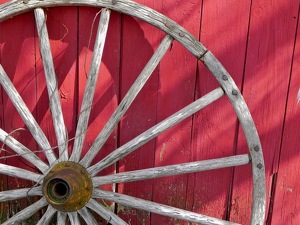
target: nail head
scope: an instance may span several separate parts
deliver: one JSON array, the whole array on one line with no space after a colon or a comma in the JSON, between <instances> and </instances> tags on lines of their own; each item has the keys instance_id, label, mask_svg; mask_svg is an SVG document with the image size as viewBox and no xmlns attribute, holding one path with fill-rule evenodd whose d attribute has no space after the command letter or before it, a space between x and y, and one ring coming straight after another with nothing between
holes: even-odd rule
<instances>
[{"instance_id":1,"label":"nail head","mask_svg":"<svg viewBox=\"0 0 300 225\"><path fill-rule=\"evenodd\" d=\"M228 80L228 77L225 75L223 75L222 78L224 80Z\"/></svg>"},{"instance_id":2,"label":"nail head","mask_svg":"<svg viewBox=\"0 0 300 225\"><path fill-rule=\"evenodd\" d=\"M234 89L232 91L233 96L234 95L238 95L238 91Z\"/></svg>"}]
</instances>

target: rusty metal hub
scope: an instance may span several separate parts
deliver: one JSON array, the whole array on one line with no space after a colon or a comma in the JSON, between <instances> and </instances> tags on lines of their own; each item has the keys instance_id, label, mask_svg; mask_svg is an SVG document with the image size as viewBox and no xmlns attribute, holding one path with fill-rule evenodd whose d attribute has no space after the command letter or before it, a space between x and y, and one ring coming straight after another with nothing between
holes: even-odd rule
<instances>
[{"instance_id":1,"label":"rusty metal hub","mask_svg":"<svg viewBox=\"0 0 300 225\"><path fill-rule=\"evenodd\" d=\"M91 197L92 193L92 186L93 188L91 177L84 167L79 164L72 162L60 162L53 167L45 177L43 183L43 193L48 202L56 209L63 212L72 212L84 207Z\"/></svg>"}]
</instances>

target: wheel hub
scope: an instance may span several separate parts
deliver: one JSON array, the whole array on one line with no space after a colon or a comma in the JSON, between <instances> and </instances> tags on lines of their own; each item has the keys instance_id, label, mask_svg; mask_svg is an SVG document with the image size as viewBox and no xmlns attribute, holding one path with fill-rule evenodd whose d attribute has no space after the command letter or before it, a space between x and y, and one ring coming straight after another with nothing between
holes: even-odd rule
<instances>
[{"instance_id":1,"label":"wheel hub","mask_svg":"<svg viewBox=\"0 0 300 225\"><path fill-rule=\"evenodd\" d=\"M93 188L91 177L84 167L76 163L72 162L60 162L53 167L45 177L43 183L43 192L44 196L49 203L56 209L63 212L72 212L84 207L91 197L92 193L92 186Z\"/></svg>"}]
</instances>

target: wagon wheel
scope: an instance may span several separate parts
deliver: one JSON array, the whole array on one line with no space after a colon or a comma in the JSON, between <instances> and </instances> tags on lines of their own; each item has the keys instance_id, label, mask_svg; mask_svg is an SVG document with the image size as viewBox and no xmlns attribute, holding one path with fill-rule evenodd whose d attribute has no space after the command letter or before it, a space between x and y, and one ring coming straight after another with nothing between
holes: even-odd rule
<instances>
[{"instance_id":1,"label":"wagon wheel","mask_svg":"<svg viewBox=\"0 0 300 225\"><path fill-rule=\"evenodd\" d=\"M243 165L251 163L253 179L253 196L251 218L251 225L263 224L265 211L265 184L264 165L260 142L255 126L245 102L240 92L231 77L212 53L208 50L188 32L173 21L153 10L137 3L127 0L106 0L102 1L94 0L85 1L81 0L42 0L12 1L0 6L0 21L31 10L34 12L40 45L40 49L46 75L47 87L55 132L59 149L59 158L54 154L48 140L1 65L0 66L0 80L1 84L36 141L45 154L48 162L46 163L37 157L34 153L0 128L0 137L1 141L19 155L37 167L40 173L36 173L8 165L0 164L0 173L6 175L34 181L39 185L30 188L19 189L0 192L0 201L4 202L34 196L41 196L39 200L19 212L2 224L16 224L22 222L39 211L43 206L48 208L37 224L48 224L53 217L57 216L57 224L65 224L68 216L71 224L79 224L79 214L88 225L97 223L91 212L95 212L112 224L127 224L126 222L100 204L97 199L112 201L122 205L147 211L194 223L205 224L235 224L235 223L164 205L121 194L111 192L100 189L99 185L137 181L161 177ZM247 142L250 153L222 158L208 160L121 173L104 176L96 176L100 171L113 164L171 127L225 95L228 97L242 126ZM174 40L176 40L207 67L219 83L220 87L202 97L141 134L117 149L95 164L90 164L115 128ZM84 132L87 128L94 93L105 41L111 10L117 11L140 19L158 28L167 34L159 46L96 139L85 156L80 158L82 148L84 141ZM92 61L77 126L76 136L72 153L68 156L67 145L67 133L64 122L56 80L43 8L58 6L90 6L102 8Z\"/></svg>"}]
</instances>

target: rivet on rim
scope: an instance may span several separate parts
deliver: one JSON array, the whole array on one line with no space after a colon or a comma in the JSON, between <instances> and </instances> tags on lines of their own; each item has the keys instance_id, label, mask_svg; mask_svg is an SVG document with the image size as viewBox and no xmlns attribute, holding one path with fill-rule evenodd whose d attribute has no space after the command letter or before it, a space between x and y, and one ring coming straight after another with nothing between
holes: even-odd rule
<instances>
[{"instance_id":1,"label":"rivet on rim","mask_svg":"<svg viewBox=\"0 0 300 225\"><path fill-rule=\"evenodd\" d=\"M254 149L257 153L260 149L259 146L255 146Z\"/></svg>"},{"instance_id":2,"label":"rivet on rim","mask_svg":"<svg viewBox=\"0 0 300 225\"><path fill-rule=\"evenodd\" d=\"M227 75L223 75L222 78L224 80L228 80L228 76Z\"/></svg>"},{"instance_id":3,"label":"rivet on rim","mask_svg":"<svg viewBox=\"0 0 300 225\"><path fill-rule=\"evenodd\" d=\"M238 96L238 91L235 89L233 89L232 92L232 94L236 96L237 94Z\"/></svg>"},{"instance_id":4,"label":"rivet on rim","mask_svg":"<svg viewBox=\"0 0 300 225\"><path fill-rule=\"evenodd\" d=\"M260 169L264 168L262 167L264 166L260 163L256 165L258 166L257 167Z\"/></svg>"}]
</instances>

